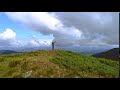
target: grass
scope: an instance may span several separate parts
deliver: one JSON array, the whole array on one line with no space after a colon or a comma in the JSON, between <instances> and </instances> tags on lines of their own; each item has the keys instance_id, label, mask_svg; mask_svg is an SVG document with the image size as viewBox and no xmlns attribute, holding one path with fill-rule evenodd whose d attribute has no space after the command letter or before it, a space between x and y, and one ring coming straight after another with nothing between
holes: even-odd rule
<instances>
[{"instance_id":1,"label":"grass","mask_svg":"<svg viewBox=\"0 0 120 90\"><path fill-rule=\"evenodd\" d=\"M29 73L27 78L118 78L119 74L119 62L117 61L110 60L106 59L90 57L91 56L86 56L81 54L63 50L48 50L50 51L44 50L39 50L34 52L20 53L5 55L0 55L0 78L26 78L23 76L27 73ZM32 71L31 72L31 73L28 72Z\"/></svg>"}]
</instances>

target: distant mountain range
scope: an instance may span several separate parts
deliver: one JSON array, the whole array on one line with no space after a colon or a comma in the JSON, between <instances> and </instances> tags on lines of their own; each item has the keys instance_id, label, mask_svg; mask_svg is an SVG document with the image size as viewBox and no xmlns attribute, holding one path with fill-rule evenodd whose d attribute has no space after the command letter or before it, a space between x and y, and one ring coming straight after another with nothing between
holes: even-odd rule
<instances>
[{"instance_id":1,"label":"distant mountain range","mask_svg":"<svg viewBox=\"0 0 120 90\"><path fill-rule=\"evenodd\" d=\"M92 55L93 57L104 58L114 60L119 60L119 48L115 48L111 49L107 51L96 54Z\"/></svg>"},{"instance_id":2,"label":"distant mountain range","mask_svg":"<svg viewBox=\"0 0 120 90\"><path fill-rule=\"evenodd\" d=\"M17 52L9 50L0 50L0 54L8 54L17 53Z\"/></svg>"},{"instance_id":3,"label":"distant mountain range","mask_svg":"<svg viewBox=\"0 0 120 90\"><path fill-rule=\"evenodd\" d=\"M96 54L100 54L98 53L104 52L108 50L112 49L112 47L106 47L102 46L98 47L86 46L88 47L84 46L76 46L72 47L55 47L56 51L57 49L62 50L68 50L74 52L80 53L88 56L92 56L92 55L96 57L99 56ZM7 48L8 47L4 48L0 48L1 50L0 49L0 54L8 54L20 52L29 52L39 50L51 50L51 47L38 47L34 48L34 47L29 48L31 47L23 48L9 48L11 47Z\"/></svg>"}]
</instances>

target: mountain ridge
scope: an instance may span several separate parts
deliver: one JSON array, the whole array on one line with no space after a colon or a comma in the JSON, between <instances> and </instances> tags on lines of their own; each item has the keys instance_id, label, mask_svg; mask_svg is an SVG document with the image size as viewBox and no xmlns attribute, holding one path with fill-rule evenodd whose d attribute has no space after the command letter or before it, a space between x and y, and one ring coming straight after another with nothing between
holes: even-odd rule
<instances>
[{"instance_id":1,"label":"mountain ridge","mask_svg":"<svg viewBox=\"0 0 120 90\"><path fill-rule=\"evenodd\" d=\"M10 50L0 50L0 54L9 54L18 53L18 52Z\"/></svg>"},{"instance_id":2,"label":"mountain ridge","mask_svg":"<svg viewBox=\"0 0 120 90\"><path fill-rule=\"evenodd\" d=\"M97 54L91 55L94 57L100 58L104 58L114 60L119 60L119 48L115 48L108 50Z\"/></svg>"}]
</instances>

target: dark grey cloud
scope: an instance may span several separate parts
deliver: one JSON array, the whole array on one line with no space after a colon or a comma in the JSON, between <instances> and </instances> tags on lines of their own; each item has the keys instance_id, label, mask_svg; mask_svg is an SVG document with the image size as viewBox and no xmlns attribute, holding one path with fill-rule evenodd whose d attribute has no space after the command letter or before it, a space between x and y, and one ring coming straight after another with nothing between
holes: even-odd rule
<instances>
[{"instance_id":1,"label":"dark grey cloud","mask_svg":"<svg viewBox=\"0 0 120 90\"><path fill-rule=\"evenodd\" d=\"M68 13L62 12L58 12L56 13L55 13L58 19L62 21L62 22L66 27L70 27L72 26L78 29L83 32L84 35L86 39L83 41L81 41L81 44L86 41L86 43L88 43L96 39L97 40L103 42L107 44L119 44L119 13L117 12L88 12L90 13L86 12L66 12Z\"/></svg>"}]
</instances>

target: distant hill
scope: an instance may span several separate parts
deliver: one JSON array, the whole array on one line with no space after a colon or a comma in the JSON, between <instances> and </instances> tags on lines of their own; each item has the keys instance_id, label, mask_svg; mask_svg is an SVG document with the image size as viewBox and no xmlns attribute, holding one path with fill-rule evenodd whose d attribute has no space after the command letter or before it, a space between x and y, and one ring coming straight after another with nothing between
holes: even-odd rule
<instances>
[{"instance_id":1,"label":"distant hill","mask_svg":"<svg viewBox=\"0 0 120 90\"><path fill-rule=\"evenodd\" d=\"M17 52L9 50L0 50L0 54L8 54L17 53Z\"/></svg>"},{"instance_id":2,"label":"distant hill","mask_svg":"<svg viewBox=\"0 0 120 90\"><path fill-rule=\"evenodd\" d=\"M104 58L114 60L119 60L119 48L113 48L113 49L103 52L97 54L91 55L94 57L100 58Z\"/></svg>"},{"instance_id":3,"label":"distant hill","mask_svg":"<svg viewBox=\"0 0 120 90\"><path fill-rule=\"evenodd\" d=\"M119 76L119 62L114 60L109 60L101 58L93 58L95 57L86 56L82 54L64 50L39 50L37 51L30 52L18 53L12 54L0 55L0 78L118 78Z\"/></svg>"}]
</instances>

